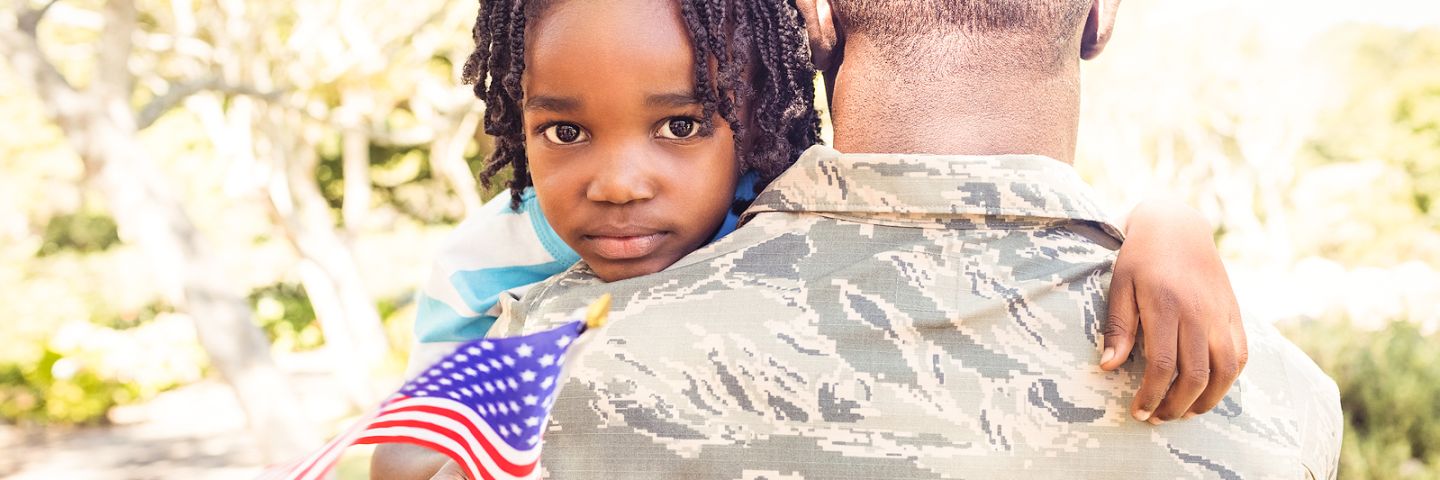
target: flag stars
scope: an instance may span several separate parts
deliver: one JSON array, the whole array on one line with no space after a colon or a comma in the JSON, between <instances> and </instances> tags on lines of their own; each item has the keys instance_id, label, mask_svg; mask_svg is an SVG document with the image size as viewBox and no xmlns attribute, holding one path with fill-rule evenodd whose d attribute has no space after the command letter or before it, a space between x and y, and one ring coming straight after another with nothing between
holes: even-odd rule
<instances>
[{"instance_id":1,"label":"flag stars","mask_svg":"<svg viewBox=\"0 0 1440 480\"><path fill-rule=\"evenodd\" d=\"M481 350L473 346L466 349L466 353L470 354L471 355L479 355L482 353Z\"/></svg>"},{"instance_id":2,"label":"flag stars","mask_svg":"<svg viewBox=\"0 0 1440 480\"><path fill-rule=\"evenodd\" d=\"M540 357L539 362L540 366L548 367L554 365L555 361L555 356L551 354L547 354Z\"/></svg>"},{"instance_id":3,"label":"flag stars","mask_svg":"<svg viewBox=\"0 0 1440 480\"><path fill-rule=\"evenodd\" d=\"M520 373L521 380L525 382L532 382L536 379L537 373L531 370L525 370Z\"/></svg>"},{"instance_id":4,"label":"flag stars","mask_svg":"<svg viewBox=\"0 0 1440 480\"><path fill-rule=\"evenodd\" d=\"M537 405L538 401L538 397L534 395L527 395L522 399L524 404L528 406L533 406Z\"/></svg>"},{"instance_id":5,"label":"flag stars","mask_svg":"<svg viewBox=\"0 0 1440 480\"><path fill-rule=\"evenodd\" d=\"M533 348L527 344L520 344L516 349L516 355L522 358L527 358L531 356L533 352Z\"/></svg>"},{"instance_id":6,"label":"flag stars","mask_svg":"<svg viewBox=\"0 0 1440 480\"><path fill-rule=\"evenodd\" d=\"M502 355L501 359L504 364L508 366L515 366L515 359L507 355Z\"/></svg>"},{"instance_id":7,"label":"flag stars","mask_svg":"<svg viewBox=\"0 0 1440 480\"><path fill-rule=\"evenodd\" d=\"M527 427L537 427L539 423L539 418L532 416L527 418L524 422Z\"/></svg>"},{"instance_id":8,"label":"flag stars","mask_svg":"<svg viewBox=\"0 0 1440 480\"><path fill-rule=\"evenodd\" d=\"M489 341L482 341L480 345L481 348L485 350L493 350L495 347L493 343Z\"/></svg>"},{"instance_id":9,"label":"flag stars","mask_svg":"<svg viewBox=\"0 0 1440 480\"><path fill-rule=\"evenodd\" d=\"M572 339L570 336L566 335L557 339L555 343L557 347L561 348L565 348L571 343Z\"/></svg>"}]
</instances>

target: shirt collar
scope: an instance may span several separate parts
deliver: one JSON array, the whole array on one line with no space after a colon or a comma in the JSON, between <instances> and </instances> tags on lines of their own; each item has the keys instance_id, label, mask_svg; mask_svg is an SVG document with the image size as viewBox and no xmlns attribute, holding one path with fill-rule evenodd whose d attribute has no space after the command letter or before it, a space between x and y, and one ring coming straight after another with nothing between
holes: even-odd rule
<instances>
[{"instance_id":1,"label":"shirt collar","mask_svg":"<svg viewBox=\"0 0 1440 480\"><path fill-rule=\"evenodd\" d=\"M798 161L766 188L742 217L743 221L763 212L804 212L864 217L868 215L892 217L896 215L925 218L946 217L1018 217L1038 220L1078 220L1095 222L1116 238L1121 238L1120 231L1107 220L1091 189L1068 164L1040 155L1006 155L982 156L891 154L844 154L825 146L814 146L805 152Z\"/></svg>"}]
</instances>

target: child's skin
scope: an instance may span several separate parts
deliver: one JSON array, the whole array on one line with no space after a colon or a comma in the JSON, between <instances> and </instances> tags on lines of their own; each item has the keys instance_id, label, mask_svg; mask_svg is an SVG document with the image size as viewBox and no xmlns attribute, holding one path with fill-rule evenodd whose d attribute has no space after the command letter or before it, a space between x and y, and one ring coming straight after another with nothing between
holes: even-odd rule
<instances>
[{"instance_id":1,"label":"child's skin","mask_svg":"<svg viewBox=\"0 0 1440 480\"><path fill-rule=\"evenodd\" d=\"M693 54L685 30L664 8L642 9L604 7L568 2L553 6L530 32L523 111L526 153L538 200L551 225L603 281L613 281L658 272L704 244L714 235L729 208L740 172L731 129L717 114L711 135L700 135L701 105L695 96ZM612 41L616 28L639 27L631 39Z\"/></svg>"},{"instance_id":2,"label":"child's skin","mask_svg":"<svg viewBox=\"0 0 1440 480\"><path fill-rule=\"evenodd\" d=\"M551 4L527 29L523 109L525 149L536 194L550 224L603 281L615 281L661 271L712 238L732 200L740 170L732 129L716 115L712 135L698 135L701 110L695 99L695 65L688 33L673 0L591 0ZM1142 317L1148 351L1170 357L1202 355L1222 364L1243 366L1244 339L1231 332L1238 330L1238 310L1205 221L1183 204L1155 200L1136 209L1127 224L1127 239L1117 260L1102 368L1111 371L1126 362ZM1222 399L1240 369L1216 368L1202 375L1187 371L1175 381L1174 365L1151 362L1131 410L1137 419L1154 423L1208 411ZM372 460L372 478L463 478L459 469L439 453L407 445L381 445Z\"/></svg>"}]
</instances>

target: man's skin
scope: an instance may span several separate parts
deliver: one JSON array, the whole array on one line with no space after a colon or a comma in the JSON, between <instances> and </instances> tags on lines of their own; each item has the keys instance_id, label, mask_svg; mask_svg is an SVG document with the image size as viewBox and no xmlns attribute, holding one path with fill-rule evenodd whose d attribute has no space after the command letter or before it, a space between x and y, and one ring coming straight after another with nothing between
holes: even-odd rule
<instances>
[{"instance_id":1,"label":"man's skin","mask_svg":"<svg viewBox=\"0 0 1440 480\"><path fill-rule=\"evenodd\" d=\"M963 49L936 48L931 56L905 58L902 65L864 36L847 35L829 0L796 0L809 32L816 67L824 73L830 103L836 150L848 153L917 153L947 155L1039 154L1073 164L1078 128L1080 100L1080 60L1097 57L1111 37L1119 0L1096 0L1063 62L1044 69L1017 67L1011 59L959 54ZM1145 291L1145 285L1159 285L1164 279L1113 277L1110 308L1100 366L1107 371L1121 367L1135 345L1133 334L1142 325L1172 324L1171 328L1145 328L1147 368L1131 409L1136 419L1156 424L1208 411L1222 400L1248 358L1238 311L1228 290L1193 289L1190 299ZM437 471L433 479L465 479L457 465L423 447L394 444L379 446L372 467L372 478L416 478L415 472ZM1229 284L1223 266L1212 245L1156 245L1152 242L1126 242L1122 248L1164 249L1191 256L1182 259L1195 285ZM1189 210L1172 199L1155 199L1131 213L1129 224L1145 223L1148 231L1207 228L1200 217L1173 218L1173 212ZM1230 358L1211 358L1210 336L1234 341ZM1229 327L1229 335L1209 335L1204 331L1178 331L1177 324L1189 329ZM925 69L907 68L905 64L930 66ZM1201 233L1185 238L1209 238ZM1169 338L1153 337L1168 331Z\"/></svg>"}]
</instances>

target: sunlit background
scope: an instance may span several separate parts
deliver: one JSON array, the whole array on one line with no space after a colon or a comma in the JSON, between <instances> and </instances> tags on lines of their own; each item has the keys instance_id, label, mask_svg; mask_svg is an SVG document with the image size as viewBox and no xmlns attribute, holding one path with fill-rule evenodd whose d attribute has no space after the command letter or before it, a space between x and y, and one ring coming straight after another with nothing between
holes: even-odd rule
<instances>
[{"instance_id":1,"label":"sunlit background","mask_svg":"<svg viewBox=\"0 0 1440 480\"><path fill-rule=\"evenodd\" d=\"M31 36L27 12L44 4L19 0L0 9L0 241L0 452L0 478L251 478L261 466L322 439L397 383L409 343L414 291L447 230L492 194L474 181L489 141L477 131L483 109L457 81L476 11L474 1L71 0L54 4ZM1077 166L1118 213L1152 191L1177 192L1211 219L1249 321L1275 322L1339 383L1348 420L1341 478L1440 478L1440 221L1440 4L1432 1L1207 1L1123 3L1114 41L1084 72L1084 118ZM341 466L341 478L364 478L365 450L355 450Z\"/></svg>"}]
</instances>

